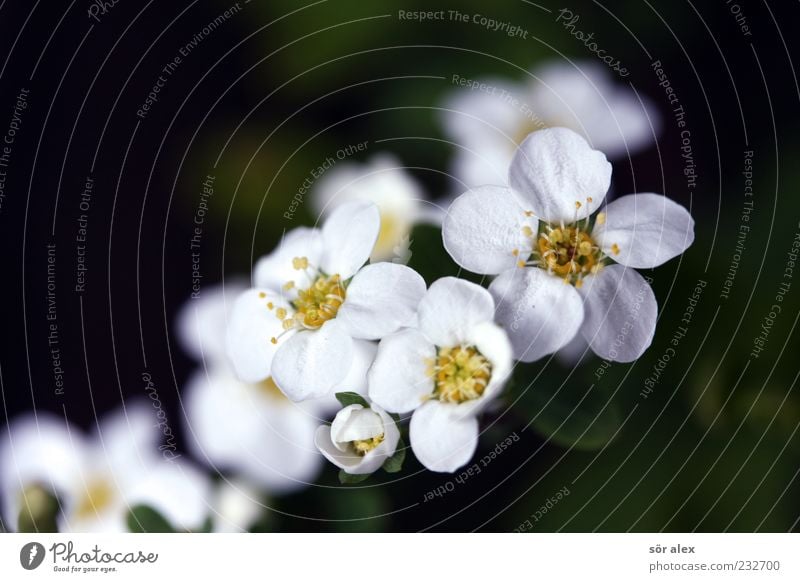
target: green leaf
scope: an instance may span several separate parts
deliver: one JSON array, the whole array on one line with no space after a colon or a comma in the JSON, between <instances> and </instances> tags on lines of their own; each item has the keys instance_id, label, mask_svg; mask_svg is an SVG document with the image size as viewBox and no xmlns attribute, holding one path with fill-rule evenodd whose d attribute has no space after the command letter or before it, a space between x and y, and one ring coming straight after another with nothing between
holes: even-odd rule
<instances>
[{"instance_id":1,"label":"green leaf","mask_svg":"<svg viewBox=\"0 0 800 582\"><path fill-rule=\"evenodd\" d=\"M395 453L383 463L382 468L389 473L396 473L401 471L406 455L406 446L404 440L400 437Z\"/></svg>"},{"instance_id":2,"label":"green leaf","mask_svg":"<svg viewBox=\"0 0 800 582\"><path fill-rule=\"evenodd\" d=\"M199 533L211 533L213 528L213 518L209 515L204 521L202 525L199 529L193 530L194 532Z\"/></svg>"},{"instance_id":3,"label":"green leaf","mask_svg":"<svg viewBox=\"0 0 800 582\"><path fill-rule=\"evenodd\" d=\"M360 474L358 475L350 474L343 470L340 470L339 475L339 479L342 484L354 484L362 482L368 478L369 478L370 474Z\"/></svg>"},{"instance_id":4,"label":"green leaf","mask_svg":"<svg viewBox=\"0 0 800 582\"><path fill-rule=\"evenodd\" d=\"M136 505L128 512L127 519L127 523L129 531L135 533L173 533L175 530L163 516L150 506L142 505Z\"/></svg>"},{"instance_id":5,"label":"green leaf","mask_svg":"<svg viewBox=\"0 0 800 582\"><path fill-rule=\"evenodd\" d=\"M574 378L565 383L540 378L533 384L520 381L519 388L523 389L519 403L531 422L532 428L556 444L566 447L588 450L601 448L611 440L620 427L621 417L617 403L611 401L610 394L603 380L592 385Z\"/></svg>"},{"instance_id":6,"label":"green leaf","mask_svg":"<svg viewBox=\"0 0 800 582\"><path fill-rule=\"evenodd\" d=\"M369 408L368 402L360 395L354 392L340 392L335 394L336 398L342 405L344 407L354 404L360 404L365 408Z\"/></svg>"}]
</instances>

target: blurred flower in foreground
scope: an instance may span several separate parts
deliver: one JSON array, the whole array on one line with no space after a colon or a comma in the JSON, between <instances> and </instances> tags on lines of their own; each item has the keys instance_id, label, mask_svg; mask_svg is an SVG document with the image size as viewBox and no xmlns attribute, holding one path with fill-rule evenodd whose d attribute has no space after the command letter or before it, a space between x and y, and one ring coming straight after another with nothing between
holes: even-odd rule
<instances>
[{"instance_id":1,"label":"blurred flower in foreground","mask_svg":"<svg viewBox=\"0 0 800 582\"><path fill-rule=\"evenodd\" d=\"M385 261L406 264L410 257L410 233L414 225L423 222L441 223L442 212L436 207L425 201L423 190L394 157L388 154L375 155L368 163L361 164L353 162L340 163L325 173L312 190L311 203L318 215L324 218L345 202L353 200L367 200L376 204L380 212L380 231L370 258L372 262Z\"/></svg>"},{"instance_id":2,"label":"blurred flower in foreground","mask_svg":"<svg viewBox=\"0 0 800 582\"><path fill-rule=\"evenodd\" d=\"M209 479L191 465L173 455L168 459L158 452L160 433L154 416L146 405L130 405L100 421L97 434L89 438L64 420L46 413L22 416L8 426L8 437L0 445L0 472L3 512L7 524L16 525L20 512L42 489L59 497L61 510L57 520L60 532L128 532L126 520L129 509L135 505L142 504L150 506L160 513L176 528L186 530L199 529L208 515L211 490Z\"/></svg>"},{"instance_id":3,"label":"blurred flower in foreground","mask_svg":"<svg viewBox=\"0 0 800 582\"><path fill-rule=\"evenodd\" d=\"M653 268L684 252L694 241L694 220L685 208L658 194L637 194L620 197L592 218L592 214L601 207L610 183L611 167L602 153L591 148L582 137L567 128L553 128L532 133L520 145L508 171L511 189L487 185L466 192L453 202L444 221L443 236L445 247L456 262L469 271L499 276L488 287L498 304L497 319L510 335L516 359L530 362L561 349L580 332L599 357L626 363L639 357L650 344L655 331L657 304L648 282L633 268Z\"/></svg>"},{"instance_id":4,"label":"blurred flower in foreground","mask_svg":"<svg viewBox=\"0 0 800 582\"><path fill-rule=\"evenodd\" d=\"M285 493L306 486L316 478L323 466L323 458L315 449L313 440L320 416L325 416L336 404L335 399L310 401L300 404L291 403L269 378L253 383L242 382L235 375L225 352L224 341L226 325L236 299L246 286L234 283L203 290L200 298L188 300L177 319L178 335L185 350L199 359L203 365L189 380L183 393L188 444L195 456L217 470L244 477L273 494ZM365 373L375 351L374 347L362 357L361 374ZM365 390L366 381L361 379L361 388Z\"/></svg>"},{"instance_id":5,"label":"blurred flower in foreground","mask_svg":"<svg viewBox=\"0 0 800 582\"><path fill-rule=\"evenodd\" d=\"M320 452L332 463L351 475L365 475L377 471L396 451L400 438L400 432L393 419L378 406L365 407L361 404L350 404L339 411L330 426L325 425L318 428L315 441Z\"/></svg>"},{"instance_id":6,"label":"blurred flower in foreground","mask_svg":"<svg viewBox=\"0 0 800 582\"><path fill-rule=\"evenodd\" d=\"M425 290L425 282L419 274L404 265L384 262L364 266L372 251L380 229L380 216L376 204L364 201L350 201L340 206L330 214L320 229L297 228L287 233L279 247L258 261L254 275L255 288L246 292L236 301L228 330L228 351L240 379L251 382L259 382L271 376L279 388L293 401L329 396L338 388L351 389L348 382L360 372L358 352L370 350L368 340L375 340L413 323L417 305Z\"/></svg>"},{"instance_id":7,"label":"blurred flower in foreground","mask_svg":"<svg viewBox=\"0 0 800 582\"><path fill-rule=\"evenodd\" d=\"M431 471L451 472L467 463L474 453L479 433L476 416L490 400L497 396L511 372L512 350L505 332L494 323L495 305L490 293L476 284L447 276L433 283L419 305L419 329L408 329L382 339L369 378L369 395L373 401L388 411L399 413L413 412L409 432L412 450L419 461Z\"/></svg>"},{"instance_id":8,"label":"blurred flower in foreground","mask_svg":"<svg viewBox=\"0 0 800 582\"><path fill-rule=\"evenodd\" d=\"M212 500L212 513L213 533L236 533L250 530L261 516L264 508L260 492L247 480L237 478L229 480L224 480L217 485Z\"/></svg>"},{"instance_id":9,"label":"blurred flower in foreground","mask_svg":"<svg viewBox=\"0 0 800 582\"><path fill-rule=\"evenodd\" d=\"M614 82L608 70L595 62L552 62L533 71L534 78L526 83L513 83L503 80L470 81L453 93L443 106L443 123L448 136L460 146L454 159L453 175L467 188L488 184L505 185L508 167L517 145L531 132L554 126L568 127L584 136L592 146L613 159L632 154L652 144L657 136L661 126L659 114L646 98L636 95L630 88Z\"/></svg>"}]
</instances>

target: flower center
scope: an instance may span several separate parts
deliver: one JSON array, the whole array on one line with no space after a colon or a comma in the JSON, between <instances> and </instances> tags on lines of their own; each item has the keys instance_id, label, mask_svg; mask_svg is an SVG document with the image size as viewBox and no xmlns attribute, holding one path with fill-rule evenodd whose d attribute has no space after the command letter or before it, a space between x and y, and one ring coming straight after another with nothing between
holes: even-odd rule
<instances>
[{"instance_id":1,"label":"flower center","mask_svg":"<svg viewBox=\"0 0 800 582\"><path fill-rule=\"evenodd\" d=\"M364 456L382 443L385 437L385 433L381 433L381 434L371 438L351 441L351 444L356 454L360 456Z\"/></svg>"},{"instance_id":2,"label":"flower center","mask_svg":"<svg viewBox=\"0 0 800 582\"><path fill-rule=\"evenodd\" d=\"M337 313L345 298L345 288L338 274L328 276L320 273L308 289L298 291L298 297L293 303L296 309L294 320L304 327L310 329L318 329L327 321L336 317Z\"/></svg>"},{"instance_id":3,"label":"flower center","mask_svg":"<svg viewBox=\"0 0 800 582\"><path fill-rule=\"evenodd\" d=\"M75 514L79 518L83 519L92 517L100 513L110 505L114 497L114 489L105 479L93 479L86 484L85 494L76 508Z\"/></svg>"},{"instance_id":4,"label":"flower center","mask_svg":"<svg viewBox=\"0 0 800 582\"><path fill-rule=\"evenodd\" d=\"M432 397L448 403L460 403L479 398L484 392L491 377L491 363L473 346L458 346L438 349L437 356L431 364L429 375L433 377L435 386Z\"/></svg>"},{"instance_id":5,"label":"flower center","mask_svg":"<svg viewBox=\"0 0 800 582\"><path fill-rule=\"evenodd\" d=\"M271 376L266 379L255 384L255 386L259 393L269 398L283 402L288 400L281 390L276 384Z\"/></svg>"},{"instance_id":6,"label":"flower center","mask_svg":"<svg viewBox=\"0 0 800 582\"><path fill-rule=\"evenodd\" d=\"M541 267L573 284L580 286L580 282L583 276L595 273L602 265L602 258L600 249L587 231L574 225L565 227L553 228L546 227L545 231L540 233L535 244L535 251L538 255L539 263Z\"/></svg>"},{"instance_id":7,"label":"flower center","mask_svg":"<svg viewBox=\"0 0 800 582\"><path fill-rule=\"evenodd\" d=\"M550 273L579 288L582 286L584 276L598 273L605 264L607 257L591 235L592 219L588 217L568 225L563 223L555 226L541 222L538 234L529 226L522 226L522 233L531 240L530 257L526 261L519 249L514 249L513 254L519 259L517 263L518 267L535 266L546 270ZM606 215L601 212L595 216L594 224L603 224ZM612 254L618 254L619 248L616 244L612 246ZM581 207L581 203L576 201L576 211ZM526 217L533 216L533 212L525 212ZM587 202L591 203L592 199L587 197Z\"/></svg>"}]
</instances>

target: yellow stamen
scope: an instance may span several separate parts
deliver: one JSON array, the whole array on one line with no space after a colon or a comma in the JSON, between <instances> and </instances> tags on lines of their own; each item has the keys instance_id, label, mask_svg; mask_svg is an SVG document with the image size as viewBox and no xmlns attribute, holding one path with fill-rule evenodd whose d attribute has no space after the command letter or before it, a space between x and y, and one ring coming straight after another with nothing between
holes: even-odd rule
<instances>
[{"instance_id":1,"label":"yellow stamen","mask_svg":"<svg viewBox=\"0 0 800 582\"><path fill-rule=\"evenodd\" d=\"M294 270L304 270L308 268L309 264L307 257L296 257L291 260Z\"/></svg>"},{"instance_id":2,"label":"yellow stamen","mask_svg":"<svg viewBox=\"0 0 800 582\"><path fill-rule=\"evenodd\" d=\"M354 450L359 456L363 456L375 448L382 443L385 437L385 433L381 433L381 434L371 438L351 441L351 445L353 446Z\"/></svg>"},{"instance_id":3,"label":"yellow stamen","mask_svg":"<svg viewBox=\"0 0 800 582\"><path fill-rule=\"evenodd\" d=\"M436 359L429 363L428 373L434 380L434 390L431 397L447 403L460 403L479 398L484 392L490 381L492 369L490 362L473 346L458 346L450 348L439 348Z\"/></svg>"}]
</instances>

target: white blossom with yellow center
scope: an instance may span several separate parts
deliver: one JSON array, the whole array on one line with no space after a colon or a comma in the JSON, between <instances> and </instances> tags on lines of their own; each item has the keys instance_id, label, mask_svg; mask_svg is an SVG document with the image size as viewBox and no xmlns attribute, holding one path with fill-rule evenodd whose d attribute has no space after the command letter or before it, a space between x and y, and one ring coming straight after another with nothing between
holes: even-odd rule
<instances>
[{"instance_id":1,"label":"white blossom with yellow center","mask_svg":"<svg viewBox=\"0 0 800 582\"><path fill-rule=\"evenodd\" d=\"M623 196L601 208L611 180L611 166L602 153L591 148L581 136L566 128L549 128L530 134L520 145L509 167L509 187L485 186L469 190L452 203L443 222L443 243L454 260L468 271L497 276L488 288L498 305L497 319L510 336L516 360L531 362L563 348L580 333L597 355L609 360L627 362L638 358L653 340L658 306L650 286L633 268L653 268L684 252L694 241L694 221L685 208L661 195L647 193Z\"/></svg>"},{"instance_id":2,"label":"white blossom with yellow center","mask_svg":"<svg viewBox=\"0 0 800 582\"><path fill-rule=\"evenodd\" d=\"M507 169L517 147L529 133L550 127L567 127L581 134L597 149L613 159L624 158L652 145L660 132L661 120L657 110L646 96L636 94L628 87L615 81L606 67L589 61L566 62L559 61L546 63L534 69L522 83L504 79L480 79L484 90L462 86L452 92L440 111L443 125L450 139L462 147L456 149L452 172L460 184L470 188L490 184L507 185Z\"/></svg>"},{"instance_id":3,"label":"white blossom with yellow center","mask_svg":"<svg viewBox=\"0 0 800 582\"><path fill-rule=\"evenodd\" d=\"M416 458L431 471L452 472L469 462L475 450L479 433L477 416L489 402L497 396L510 374L512 361L512 349L506 334L494 321L495 304L488 291L479 286L461 279L446 277L433 283L419 305L418 328L403 330L382 340L368 378L370 399L387 411L403 414L413 411L409 431L410 442Z\"/></svg>"},{"instance_id":4,"label":"white blossom with yellow center","mask_svg":"<svg viewBox=\"0 0 800 582\"><path fill-rule=\"evenodd\" d=\"M379 234L370 257L372 261L387 261L403 264L407 263L411 255L410 244L411 229L418 223L432 223L440 226L443 210L425 200L424 191L398 160L390 155L381 153L364 163L352 162L340 162L326 172L315 184L311 192L310 202L319 216L325 217L342 204L352 200L366 200L376 204L380 212L381 221Z\"/></svg>"},{"instance_id":5,"label":"white blossom with yellow center","mask_svg":"<svg viewBox=\"0 0 800 582\"><path fill-rule=\"evenodd\" d=\"M294 402L331 395L339 388L353 389L342 385L354 374L360 343L379 339L413 322L417 305L425 290L425 282L419 274L404 265L385 262L364 265L373 250L380 228L380 215L376 204L367 201L355 200L343 204L331 212L320 229L298 228L287 233L278 249L258 261L254 275L255 287L247 291L236 301L227 331L228 353L241 380L248 382L259 382L271 376L283 392Z\"/></svg>"},{"instance_id":6,"label":"white blossom with yellow center","mask_svg":"<svg viewBox=\"0 0 800 582\"><path fill-rule=\"evenodd\" d=\"M244 382L236 376L225 351L225 331L236 299L247 287L230 281L223 286L204 288L199 298L187 301L177 321L178 336L185 351L202 363L188 381L182 393L185 412L187 443L196 458L206 462L213 470L245 480L264 489L272 495L293 492L306 487L316 479L325 462L314 446L314 434L321 421L340 407L335 398L307 400L301 403L291 402L277 387L271 377L257 382ZM355 344L353 372L347 380L349 389L366 394L366 372L374 357L376 346L374 342L359 342Z\"/></svg>"},{"instance_id":7,"label":"white blossom with yellow center","mask_svg":"<svg viewBox=\"0 0 800 582\"><path fill-rule=\"evenodd\" d=\"M331 462L349 474L371 474L377 470L395 453L400 437L399 431L394 421L383 409L376 405L366 408L360 404L352 404L341 409L336 415L331 425L323 425L318 428L315 440L318 450Z\"/></svg>"},{"instance_id":8,"label":"white blossom with yellow center","mask_svg":"<svg viewBox=\"0 0 800 582\"><path fill-rule=\"evenodd\" d=\"M148 402L128 403L125 408L100 420L97 434L90 437L61 418L45 413L20 417L10 423L0 444L0 490L4 523L13 528L22 508L36 502L36 492L46 491L58 497L62 505L57 520L60 532L128 532L126 519L129 508L142 503L153 507L178 529L200 529L208 514L212 493L209 478L177 454L164 456L158 450L163 436L154 409Z\"/></svg>"}]
</instances>

